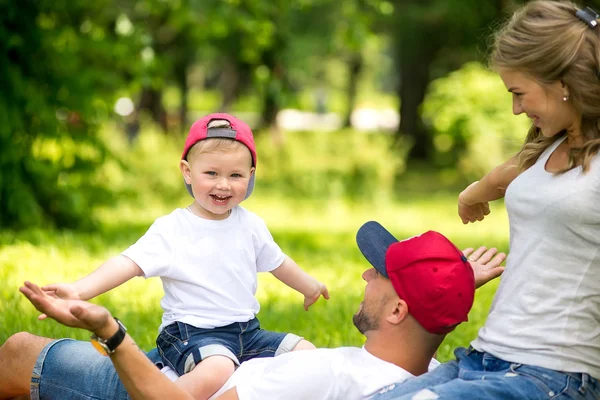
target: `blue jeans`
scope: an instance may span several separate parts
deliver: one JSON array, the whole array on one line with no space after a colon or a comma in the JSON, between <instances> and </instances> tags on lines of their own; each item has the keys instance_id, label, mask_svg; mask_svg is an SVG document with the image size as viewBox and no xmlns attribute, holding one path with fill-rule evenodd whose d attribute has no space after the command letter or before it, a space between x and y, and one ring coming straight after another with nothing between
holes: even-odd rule
<instances>
[{"instance_id":1,"label":"blue jeans","mask_svg":"<svg viewBox=\"0 0 600 400\"><path fill-rule=\"evenodd\" d=\"M77 341L69 339L61 339L47 344L38 357L32 375L30 387L30 395L32 400L129 400L130 398L119 378L109 357L102 356L95 350L89 342ZM160 362L159 354L155 351L148 353L149 358L156 363Z\"/></svg>"},{"instance_id":2,"label":"blue jeans","mask_svg":"<svg viewBox=\"0 0 600 400\"><path fill-rule=\"evenodd\" d=\"M455 352L456 360L443 364L430 372L402 383L386 387L373 397L374 400L451 399L469 400L482 399L522 400L527 399L600 399L600 386L597 380L587 374L562 372L534 366L506 362L489 354L470 349L458 348Z\"/></svg>"},{"instance_id":3,"label":"blue jeans","mask_svg":"<svg viewBox=\"0 0 600 400\"><path fill-rule=\"evenodd\" d=\"M261 329L259 319L255 318L249 321L241 323L233 323L227 326L208 329L199 328L180 322L176 322L165 327L158 336L156 343L164 364L169 366L180 375L190 372L199 362L208 357L218 355L228 357L237 365L249 359L263 357L271 357L291 351L303 339L297 335L273 332Z\"/></svg>"}]
</instances>

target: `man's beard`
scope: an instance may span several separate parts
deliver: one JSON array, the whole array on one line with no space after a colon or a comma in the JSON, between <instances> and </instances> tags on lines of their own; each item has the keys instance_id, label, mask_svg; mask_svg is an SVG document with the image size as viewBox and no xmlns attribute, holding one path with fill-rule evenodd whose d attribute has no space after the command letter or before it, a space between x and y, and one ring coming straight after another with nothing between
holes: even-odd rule
<instances>
[{"instance_id":1,"label":"man's beard","mask_svg":"<svg viewBox=\"0 0 600 400\"><path fill-rule=\"evenodd\" d=\"M363 303L363 306L358 312L353 315L353 322L355 326L363 336L367 331L373 330L377 330L379 327L378 321L374 320L371 315L364 311L367 309Z\"/></svg>"}]
</instances>

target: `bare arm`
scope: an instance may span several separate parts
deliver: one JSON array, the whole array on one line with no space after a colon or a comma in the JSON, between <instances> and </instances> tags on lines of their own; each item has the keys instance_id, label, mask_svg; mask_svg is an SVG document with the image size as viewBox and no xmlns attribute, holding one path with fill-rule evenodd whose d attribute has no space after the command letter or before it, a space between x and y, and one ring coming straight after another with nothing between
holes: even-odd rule
<instances>
[{"instance_id":1,"label":"bare arm","mask_svg":"<svg viewBox=\"0 0 600 400\"><path fill-rule=\"evenodd\" d=\"M72 284L67 284L61 283L46 285L42 289L49 292L54 292L57 296L62 298L87 300L93 298L114 288L137 276L142 276L143 272L137 264L129 258L122 255L118 255L108 260L90 274L78 280Z\"/></svg>"},{"instance_id":2,"label":"bare arm","mask_svg":"<svg viewBox=\"0 0 600 400\"><path fill-rule=\"evenodd\" d=\"M156 400L161 399L194 399L191 395L180 388L157 369L135 343L128 334L124 340L110 357L121 380L132 399ZM53 297L34 284L26 281L24 286L19 289L38 310L62 324L72 327L86 329L103 338L109 338L118 330L118 326L107 309L81 300L67 300Z\"/></svg>"},{"instance_id":3,"label":"bare arm","mask_svg":"<svg viewBox=\"0 0 600 400\"><path fill-rule=\"evenodd\" d=\"M290 257L286 256L282 264L271 272L276 278L288 286L303 294L305 298L304 305L306 311L322 294L325 299L329 299L329 296L327 288L324 284L318 281L300 268Z\"/></svg>"},{"instance_id":4,"label":"bare arm","mask_svg":"<svg viewBox=\"0 0 600 400\"><path fill-rule=\"evenodd\" d=\"M472 185L466 190L461 193L462 199L466 204L472 204L491 201L499 199L503 197L508 186L519 174L517 162L517 157L513 156L508 160L495 168L481 179L476 185Z\"/></svg>"},{"instance_id":5,"label":"bare arm","mask_svg":"<svg viewBox=\"0 0 600 400\"><path fill-rule=\"evenodd\" d=\"M495 168L480 180L470 185L460 193L458 200L458 207L459 215L463 223L481 221L490 212L488 202L504 197L507 186L519 175L517 160L517 156L513 156L508 160Z\"/></svg>"}]
</instances>

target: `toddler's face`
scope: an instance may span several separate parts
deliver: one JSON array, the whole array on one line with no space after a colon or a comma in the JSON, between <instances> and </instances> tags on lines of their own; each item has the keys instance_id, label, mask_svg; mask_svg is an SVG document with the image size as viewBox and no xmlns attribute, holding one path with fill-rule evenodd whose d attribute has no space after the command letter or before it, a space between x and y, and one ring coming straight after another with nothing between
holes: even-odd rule
<instances>
[{"instance_id":1,"label":"toddler's face","mask_svg":"<svg viewBox=\"0 0 600 400\"><path fill-rule=\"evenodd\" d=\"M227 218L230 210L244 200L250 179L254 171L250 151L242 145L230 150L220 150L209 152L194 153L189 161L181 161L181 169L186 183L191 184L195 200L192 210L195 214L207 219L218 220Z\"/></svg>"}]
</instances>

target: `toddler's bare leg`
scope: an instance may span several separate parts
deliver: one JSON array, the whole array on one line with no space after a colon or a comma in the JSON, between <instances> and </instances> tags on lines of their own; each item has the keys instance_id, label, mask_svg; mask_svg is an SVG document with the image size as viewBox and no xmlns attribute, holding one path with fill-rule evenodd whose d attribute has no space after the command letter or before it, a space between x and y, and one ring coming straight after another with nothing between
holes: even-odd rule
<instances>
[{"instance_id":1,"label":"toddler's bare leg","mask_svg":"<svg viewBox=\"0 0 600 400\"><path fill-rule=\"evenodd\" d=\"M302 339L294 348L292 351L305 350L311 350L316 348L312 343L306 340Z\"/></svg>"},{"instance_id":2,"label":"toddler's bare leg","mask_svg":"<svg viewBox=\"0 0 600 400\"><path fill-rule=\"evenodd\" d=\"M18 396L28 396L30 392L30 384L32 372L38 357L44 346L53 340L41 337L24 332L20 332L8 338L6 342L0 347L0 399L9 399Z\"/></svg>"},{"instance_id":3,"label":"toddler's bare leg","mask_svg":"<svg viewBox=\"0 0 600 400\"><path fill-rule=\"evenodd\" d=\"M221 388L234 371L235 365L232 360L224 356L215 355L208 357L200 362L193 370L177 379L176 384L189 393L197 400L206 400Z\"/></svg>"}]
</instances>

